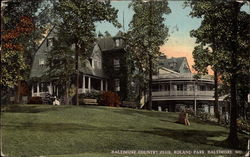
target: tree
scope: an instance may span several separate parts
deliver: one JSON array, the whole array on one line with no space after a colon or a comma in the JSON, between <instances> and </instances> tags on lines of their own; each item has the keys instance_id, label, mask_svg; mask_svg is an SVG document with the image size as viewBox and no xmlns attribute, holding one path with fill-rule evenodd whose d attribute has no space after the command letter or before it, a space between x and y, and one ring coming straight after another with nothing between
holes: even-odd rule
<instances>
[{"instance_id":1,"label":"tree","mask_svg":"<svg viewBox=\"0 0 250 157\"><path fill-rule=\"evenodd\" d=\"M76 88L76 105L78 105L78 98L79 76L79 59L82 58L83 60L86 59L87 53L92 52L92 46L95 41L95 22L100 21L105 21L105 20L114 24L114 26L121 27L117 19L117 14L118 10L117 10L111 6L110 1L102 1L94 0L90 1L68 0L60 0L56 5L55 10L58 17L57 26L61 31L63 33L64 41L68 43L73 44L75 48L75 66L76 84L75 82Z\"/></svg>"},{"instance_id":2,"label":"tree","mask_svg":"<svg viewBox=\"0 0 250 157\"><path fill-rule=\"evenodd\" d=\"M213 48L212 51L207 48L203 48L205 47L201 44L194 48L193 55L195 65L193 66L195 70L202 74L206 74L208 73L208 69L206 69L210 66L214 72L214 89L215 87L214 95L215 99L214 104L214 110L215 116L218 120L219 123L220 121L220 115L218 107L219 106L218 99L219 99L218 92L218 74L220 71L220 70L217 65L218 65L218 60L219 62L220 58L218 58L218 51ZM198 32L197 34L198 31L193 31L191 34L191 36L195 37L199 36L197 35L202 32L203 33L206 31L204 30ZM199 41L197 38L197 42L199 43ZM200 26L199 30L201 28Z\"/></svg>"},{"instance_id":3,"label":"tree","mask_svg":"<svg viewBox=\"0 0 250 157\"><path fill-rule=\"evenodd\" d=\"M71 70L74 69L74 59L72 54L74 54L73 50L71 49L71 45L70 45L60 38L62 38L62 37L59 30L56 34L57 38L53 40L53 46L51 50L52 51L47 52L47 57L48 61L47 64L48 68L46 74L43 76L45 80L53 81L54 83L62 86L64 90L64 92L65 104L69 104L69 90L71 83L71 79L74 73L75 72Z\"/></svg>"},{"instance_id":4,"label":"tree","mask_svg":"<svg viewBox=\"0 0 250 157\"><path fill-rule=\"evenodd\" d=\"M196 17L203 18L203 20L200 28L195 31L196 35L197 41L203 45L207 45L211 47L217 55L215 59L216 63L216 69L218 68L223 75L229 75L229 81L227 82L230 86L230 96L231 101L230 112L230 131L229 135L228 140L231 146L235 148L238 146L239 141L237 135L237 125L238 109L238 105L236 97L236 86L238 81L239 73L244 70L246 58L243 57L248 53L249 44L248 40L249 36L249 16L244 11L240 11L241 6L244 5L234 1L227 2L221 1L189 1L192 8L191 16Z\"/></svg>"},{"instance_id":5,"label":"tree","mask_svg":"<svg viewBox=\"0 0 250 157\"><path fill-rule=\"evenodd\" d=\"M148 104L147 108L150 109L152 108L152 75L153 71L154 63L157 57L160 53L159 51L159 47L164 44L167 39L168 35L168 29L164 23L165 21L164 15L169 14L171 11L168 5L167 0L157 1L153 1L151 0L147 2L143 2L143 0L133 0L128 7L132 7L135 13L130 23L130 27L128 32L126 36L127 44L128 44L127 49L131 53L130 58L134 61L133 65L139 72L137 76L143 81L147 80L149 96ZM143 88L143 83L139 85Z\"/></svg>"},{"instance_id":6,"label":"tree","mask_svg":"<svg viewBox=\"0 0 250 157\"><path fill-rule=\"evenodd\" d=\"M0 83L3 88L13 88L17 86L17 103L19 103L21 88L21 80L28 79L30 67L32 60L32 55L37 46L36 41L40 39L44 30L42 24L47 20L42 20L39 17L40 14L36 14L39 8L41 8L44 0L25 0L21 1L17 0L10 0L4 8L1 8L1 20L4 23L1 25L2 37L1 69L1 79ZM43 11L42 14L45 15L46 11ZM15 62L12 61L15 60Z\"/></svg>"}]
</instances>

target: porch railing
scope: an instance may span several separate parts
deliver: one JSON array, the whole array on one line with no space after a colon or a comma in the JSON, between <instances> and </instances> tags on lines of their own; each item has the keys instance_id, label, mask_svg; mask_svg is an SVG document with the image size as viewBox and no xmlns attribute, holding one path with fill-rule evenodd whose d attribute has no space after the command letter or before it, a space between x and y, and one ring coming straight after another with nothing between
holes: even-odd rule
<instances>
[{"instance_id":1,"label":"porch railing","mask_svg":"<svg viewBox=\"0 0 250 157\"><path fill-rule=\"evenodd\" d=\"M152 92L152 96L160 97L163 96L161 97L166 96L195 96L193 95L198 96L212 96L214 95L214 91L196 91L194 94L194 91L154 91L156 92Z\"/></svg>"}]
</instances>

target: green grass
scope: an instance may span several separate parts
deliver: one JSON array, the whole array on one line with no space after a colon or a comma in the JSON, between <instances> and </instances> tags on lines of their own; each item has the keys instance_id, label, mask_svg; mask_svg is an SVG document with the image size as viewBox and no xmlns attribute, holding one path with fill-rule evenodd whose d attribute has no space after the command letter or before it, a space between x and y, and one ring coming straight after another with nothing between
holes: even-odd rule
<instances>
[{"instance_id":1,"label":"green grass","mask_svg":"<svg viewBox=\"0 0 250 157\"><path fill-rule=\"evenodd\" d=\"M172 151L177 150L208 150L229 149L225 141L228 134L228 129L214 124L205 123L193 118L190 118L191 126L185 126L174 122L178 119L178 114L174 113L166 113L162 112L138 110L122 108L116 108L96 106L59 106L37 105L16 105L8 107L4 113L3 118L3 152L8 155L15 156L36 156L41 155L59 157L78 157L82 156L91 157L142 157L158 157L155 155L110 154L112 150L168 150ZM242 145L241 149L246 149L246 143L247 137L240 135ZM174 156L178 157L184 155L173 155L157 155L159 156ZM199 157L203 155L189 155Z\"/></svg>"}]
</instances>

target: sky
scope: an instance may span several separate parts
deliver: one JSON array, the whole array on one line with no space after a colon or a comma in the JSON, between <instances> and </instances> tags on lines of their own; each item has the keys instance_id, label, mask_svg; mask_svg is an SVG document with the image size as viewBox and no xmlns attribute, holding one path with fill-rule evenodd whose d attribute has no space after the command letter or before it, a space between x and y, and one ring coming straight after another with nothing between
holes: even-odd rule
<instances>
[{"instance_id":1,"label":"sky","mask_svg":"<svg viewBox=\"0 0 250 157\"><path fill-rule=\"evenodd\" d=\"M192 52L195 46L195 38L190 38L190 31L199 27L201 23L201 19L195 18L191 18L189 15L191 8L189 7L184 8L184 1L169 1L169 6L172 12L164 17L166 18L165 23L169 29L169 37L165 44L161 46L160 51L165 54L169 57L186 57L189 63L190 69L194 63L192 55ZM105 31L108 31L111 35L115 35L119 30L126 32L129 28L129 23L131 20L134 13L132 9L127 7L131 1L111 1L112 6L119 10L118 15L118 21L125 27L119 29L114 27L113 25L106 22L96 24L98 25L96 30L98 34L99 31L104 34ZM249 7L245 8L249 13Z\"/></svg>"}]
</instances>

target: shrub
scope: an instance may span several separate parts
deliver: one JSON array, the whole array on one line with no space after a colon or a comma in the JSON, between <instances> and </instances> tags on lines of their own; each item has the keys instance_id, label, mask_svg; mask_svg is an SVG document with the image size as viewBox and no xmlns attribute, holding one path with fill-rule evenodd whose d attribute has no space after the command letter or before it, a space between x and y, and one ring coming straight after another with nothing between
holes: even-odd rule
<instances>
[{"instance_id":1,"label":"shrub","mask_svg":"<svg viewBox=\"0 0 250 157\"><path fill-rule=\"evenodd\" d=\"M43 97L39 97L37 96L35 97L31 97L29 100L28 104L42 104L43 103L42 98Z\"/></svg>"},{"instance_id":2,"label":"shrub","mask_svg":"<svg viewBox=\"0 0 250 157\"><path fill-rule=\"evenodd\" d=\"M99 104L105 106L119 107L121 103L120 104L120 99L117 93L112 92L108 91L109 92L104 92L101 94Z\"/></svg>"},{"instance_id":3,"label":"shrub","mask_svg":"<svg viewBox=\"0 0 250 157\"><path fill-rule=\"evenodd\" d=\"M196 116L197 117L201 120L204 121L211 121L213 118L214 117L210 114L205 112L199 111L197 111Z\"/></svg>"},{"instance_id":4,"label":"shrub","mask_svg":"<svg viewBox=\"0 0 250 157\"><path fill-rule=\"evenodd\" d=\"M250 133L250 126L247 122L247 120L246 122L243 118L239 118L238 120L237 118L237 125L239 130L241 131L245 131L249 133Z\"/></svg>"}]
</instances>

